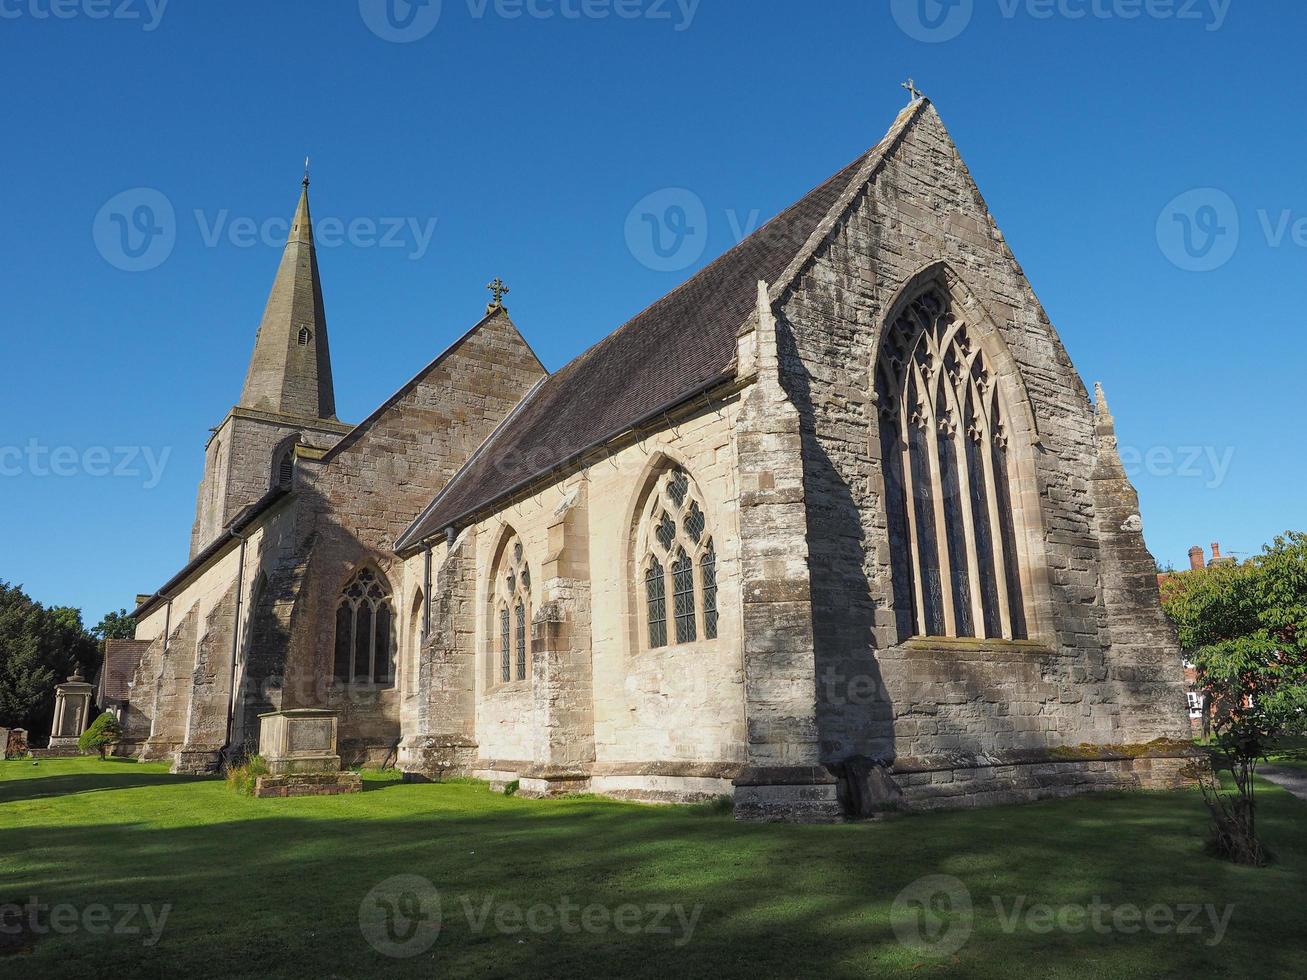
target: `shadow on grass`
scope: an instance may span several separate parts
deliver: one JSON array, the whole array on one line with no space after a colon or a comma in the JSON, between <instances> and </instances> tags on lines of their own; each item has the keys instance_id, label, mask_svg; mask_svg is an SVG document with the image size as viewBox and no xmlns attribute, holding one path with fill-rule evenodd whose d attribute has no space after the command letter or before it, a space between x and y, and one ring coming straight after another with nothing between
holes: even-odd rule
<instances>
[{"instance_id":1,"label":"shadow on grass","mask_svg":"<svg viewBox=\"0 0 1307 980\"><path fill-rule=\"evenodd\" d=\"M105 791L115 791L183 784L193 782L214 781L214 777L175 775L156 772L134 772L125 767L114 766L103 773L60 774L55 772L41 773L35 769L29 778L0 780L0 806L31 800Z\"/></svg>"},{"instance_id":2,"label":"shadow on grass","mask_svg":"<svg viewBox=\"0 0 1307 980\"><path fill-rule=\"evenodd\" d=\"M524 801L468 785L446 786L369 779L365 786L392 792L295 800L247 800L211 784L167 796L166 819L151 824L137 814L142 792L103 795L93 804L68 800L70 824L0 827L0 855L16 857L6 870L6 894L32 894L47 902L171 906L161 942L149 948L139 936L45 935L22 961L27 976L176 972L187 974L386 976L600 974L646 976L897 975L915 968L971 977L1011 976L1015 964L1031 976L1239 975L1243 964L1256 963L1261 976L1293 975L1307 950L1298 919L1307 873L1301 803L1271 789L1265 793L1261 819L1268 839L1288 860L1272 869L1241 869L1202 855L1205 818L1197 794L1129 794L830 827L759 826L656 808L587 800ZM1229 932L1213 947L1210 934L1005 930L995 905L1089 903L1096 897L1114 905L1233 904ZM931 873L956 876L969 890L976 920L970 940L956 955L940 961L901 946L890 921L890 907L903 887ZM440 893L441 929L431 948L409 958L386 957L371 946L360 928L360 911L373 887L396 875L421 875ZM124 771L108 787L136 790L180 779L157 774L140 784ZM604 928L581 927L579 908L606 908ZM613 913L631 907L628 928L613 926ZM571 931L562 925L559 909L575 905ZM536 916L537 932L522 919L531 908L550 910Z\"/></svg>"}]
</instances>

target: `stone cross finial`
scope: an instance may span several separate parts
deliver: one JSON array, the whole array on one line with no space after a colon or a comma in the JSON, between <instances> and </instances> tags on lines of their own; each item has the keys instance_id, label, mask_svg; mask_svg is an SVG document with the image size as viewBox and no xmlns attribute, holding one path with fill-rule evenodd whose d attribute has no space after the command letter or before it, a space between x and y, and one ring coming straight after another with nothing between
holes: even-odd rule
<instances>
[{"instance_id":1,"label":"stone cross finial","mask_svg":"<svg viewBox=\"0 0 1307 980\"><path fill-rule=\"evenodd\" d=\"M501 298L511 291L503 282L501 278L497 277L485 287L491 291L493 299L487 306L487 314L499 309L506 309Z\"/></svg>"},{"instance_id":2,"label":"stone cross finial","mask_svg":"<svg viewBox=\"0 0 1307 980\"><path fill-rule=\"evenodd\" d=\"M910 96L910 102L914 102L925 96L916 88L914 79L910 78L906 82L901 84L901 87L909 92Z\"/></svg>"}]
</instances>

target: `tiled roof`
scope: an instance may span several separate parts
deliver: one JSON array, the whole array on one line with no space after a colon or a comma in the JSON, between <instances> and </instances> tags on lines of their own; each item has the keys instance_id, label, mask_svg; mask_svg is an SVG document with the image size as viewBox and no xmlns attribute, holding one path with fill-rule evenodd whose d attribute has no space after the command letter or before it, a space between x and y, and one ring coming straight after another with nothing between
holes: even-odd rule
<instances>
[{"instance_id":1,"label":"tiled roof","mask_svg":"<svg viewBox=\"0 0 1307 980\"><path fill-rule=\"evenodd\" d=\"M101 669L100 690L101 698L113 700L126 700L129 692L128 685L134 675L143 654L149 645L148 641L106 639L104 661Z\"/></svg>"},{"instance_id":2,"label":"tiled roof","mask_svg":"<svg viewBox=\"0 0 1307 980\"><path fill-rule=\"evenodd\" d=\"M776 285L862 169L915 115L905 110L885 139L677 288L548 378L490 438L400 538L395 547L402 552L461 522L591 449L734 376L738 331L755 308L759 280Z\"/></svg>"}]
</instances>

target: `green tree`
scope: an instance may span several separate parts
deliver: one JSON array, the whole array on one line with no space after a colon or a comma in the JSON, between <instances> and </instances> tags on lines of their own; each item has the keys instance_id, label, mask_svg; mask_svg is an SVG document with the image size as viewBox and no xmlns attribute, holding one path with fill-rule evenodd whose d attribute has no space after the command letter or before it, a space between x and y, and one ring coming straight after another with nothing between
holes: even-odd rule
<instances>
[{"instance_id":1,"label":"green tree","mask_svg":"<svg viewBox=\"0 0 1307 980\"><path fill-rule=\"evenodd\" d=\"M1239 859L1261 862L1262 850L1255 833L1255 767L1284 737L1307 731L1307 533L1287 532L1243 565L1219 565L1170 577L1163 587L1163 606L1178 628L1180 640L1197 669L1198 683L1204 691L1215 743L1229 761L1238 792L1237 798L1223 797L1209 786L1208 798L1224 848Z\"/></svg>"},{"instance_id":2,"label":"green tree","mask_svg":"<svg viewBox=\"0 0 1307 980\"><path fill-rule=\"evenodd\" d=\"M101 761L105 758L107 748L122 739L122 731L117 719L111 712L105 711L79 736L78 747L81 752L88 753L93 750L98 750Z\"/></svg>"},{"instance_id":3,"label":"green tree","mask_svg":"<svg viewBox=\"0 0 1307 980\"><path fill-rule=\"evenodd\" d=\"M121 609L117 612L108 612L91 631L92 636L101 641L101 651L103 651L103 640L112 639L130 640L135 637L136 622L125 609Z\"/></svg>"},{"instance_id":4,"label":"green tree","mask_svg":"<svg viewBox=\"0 0 1307 980\"><path fill-rule=\"evenodd\" d=\"M35 734L47 732L52 719L55 685L80 668L90 677L99 668L100 656L96 641L84 629L79 611L68 607L48 608L33 600L19 587L0 581L0 726L22 727Z\"/></svg>"}]
</instances>

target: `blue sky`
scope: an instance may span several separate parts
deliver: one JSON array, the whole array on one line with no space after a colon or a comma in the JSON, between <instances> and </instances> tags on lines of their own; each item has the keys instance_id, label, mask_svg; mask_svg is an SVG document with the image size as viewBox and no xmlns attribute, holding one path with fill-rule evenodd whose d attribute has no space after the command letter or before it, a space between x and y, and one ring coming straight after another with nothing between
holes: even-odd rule
<instances>
[{"instance_id":1,"label":"blue sky","mask_svg":"<svg viewBox=\"0 0 1307 980\"><path fill-rule=\"evenodd\" d=\"M492 276L509 282L511 313L551 369L560 366L880 138L907 97L899 85L910 74L935 102L1086 383L1105 383L1141 499L1148 542L1161 561L1183 565L1188 546L1220 539L1227 551L1251 553L1278 531L1302 527L1302 285L1307 252L1301 41L1307 34L1307 5L1196 0L748 0L451 0L414 8L399 0L188 3L148 0L0 0L0 79L6 91L0 188L0 315L5 367L0 406L0 578L24 584L38 600L84 607L88 622L158 586L185 561L205 438L236 399L307 154L312 156L314 218L340 222L339 244L319 247L341 419L357 422L480 315ZM696 239L666 258L626 218L647 196L688 204ZM137 234L168 207L174 218L137 256L121 248Z\"/></svg>"}]
</instances>

